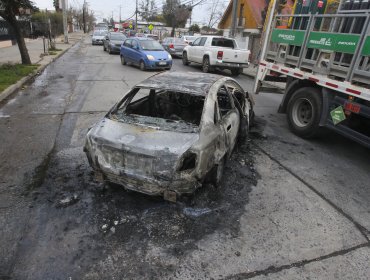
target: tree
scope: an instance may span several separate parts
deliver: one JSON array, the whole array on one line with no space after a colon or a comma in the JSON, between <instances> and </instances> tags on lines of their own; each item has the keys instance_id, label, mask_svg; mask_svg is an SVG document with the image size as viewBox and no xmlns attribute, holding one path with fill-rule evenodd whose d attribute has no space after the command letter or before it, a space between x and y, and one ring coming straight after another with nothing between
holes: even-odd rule
<instances>
[{"instance_id":1,"label":"tree","mask_svg":"<svg viewBox=\"0 0 370 280\"><path fill-rule=\"evenodd\" d=\"M199 28L198 24L194 24L190 26L189 29L190 32L199 33L200 33L200 26Z\"/></svg>"},{"instance_id":2,"label":"tree","mask_svg":"<svg viewBox=\"0 0 370 280\"><path fill-rule=\"evenodd\" d=\"M21 28L18 22L16 17L19 13L20 9L29 9L32 11L38 10L34 5L32 1L28 0L0 0L0 7L3 9L0 9L0 16L4 18L9 24L12 28L17 42L21 57L22 64L31 64L30 56L29 55L22 32Z\"/></svg>"},{"instance_id":3,"label":"tree","mask_svg":"<svg viewBox=\"0 0 370 280\"><path fill-rule=\"evenodd\" d=\"M225 12L225 7L224 2L223 2L219 0L214 0L207 10L209 16L207 19L208 25L207 23L208 28L213 28L214 25L218 22L219 22L223 15L224 10Z\"/></svg>"},{"instance_id":4,"label":"tree","mask_svg":"<svg viewBox=\"0 0 370 280\"><path fill-rule=\"evenodd\" d=\"M166 1L163 6L163 16L167 26L171 26L172 28L171 36L174 36L176 26L177 27L185 27L185 25L191 14L192 8L190 5L187 5L181 4L180 0L166 0Z\"/></svg>"},{"instance_id":5,"label":"tree","mask_svg":"<svg viewBox=\"0 0 370 280\"><path fill-rule=\"evenodd\" d=\"M158 9L154 0L142 0L140 3L140 14L143 20L149 21L153 21L157 18L158 14Z\"/></svg>"}]
</instances>

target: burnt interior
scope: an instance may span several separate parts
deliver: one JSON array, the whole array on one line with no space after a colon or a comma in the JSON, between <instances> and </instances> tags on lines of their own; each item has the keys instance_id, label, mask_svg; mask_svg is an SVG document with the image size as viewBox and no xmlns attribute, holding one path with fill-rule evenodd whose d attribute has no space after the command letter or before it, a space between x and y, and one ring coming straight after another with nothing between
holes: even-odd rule
<instances>
[{"instance_id":1,"label":"burnt interior","mask_svg":"<svg viewBox=\"0 0 370 280\"><path fill-rule=\"evenodd\" d=\"M190 95L192 94L162 90L158 91L151 89L148 95L135 101L131 101L126 107L125 114L130 115L138 115L177 121L182 121L196 125L200 124L204 102L204 96Z\"/></svg>"}]
</instances>

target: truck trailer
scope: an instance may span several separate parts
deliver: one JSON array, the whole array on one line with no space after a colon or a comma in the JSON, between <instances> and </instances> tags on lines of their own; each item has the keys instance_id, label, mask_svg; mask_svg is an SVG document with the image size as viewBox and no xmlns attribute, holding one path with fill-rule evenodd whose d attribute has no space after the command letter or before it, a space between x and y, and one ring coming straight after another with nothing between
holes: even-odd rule
<instances>
[{"instance_id":1,"label":"truck trailer","mask_svg":"<svg viewBox=\"0 0 370 280\"><path fill-rule=\"evenodd\" d=\"M370 25L370 0L347 0L337 1L299 0L295 1L291 13L281 14L276 13L282 3L271 0L264 29L265 38L263 42L254 88L256 94L263 91L264 82L271 81L286 83L283 99L279 107L278 112L286 114L288 123L292 132L303 138L311 138L320 135L322 128L326 127L365 146L370 147Z\"/></svg>"}]
</instances>

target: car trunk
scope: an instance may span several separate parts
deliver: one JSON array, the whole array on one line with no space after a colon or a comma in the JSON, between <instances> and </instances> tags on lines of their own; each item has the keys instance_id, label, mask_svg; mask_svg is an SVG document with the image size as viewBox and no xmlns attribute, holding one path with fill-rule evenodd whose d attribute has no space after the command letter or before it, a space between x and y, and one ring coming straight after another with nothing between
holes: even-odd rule
<instances>
[{"instance_id":1,"label":"car trunk","mask_svg":"<svg viewBox=\"0 0 370 280\"><path fill-rule=\"evenodd\" d=\"M93 133L95 139L93 141L97 143L96 149L94 153L99 166L103 171L117 175L126 174L148 179L165 178L170 180L175 170L178 161L182 154L188 150L199 138L198 133L183 133L159 130L150 126L146 127L139 125L124 123L117 120L112 120L105 118Z\"/></svg>"}]
</instances>

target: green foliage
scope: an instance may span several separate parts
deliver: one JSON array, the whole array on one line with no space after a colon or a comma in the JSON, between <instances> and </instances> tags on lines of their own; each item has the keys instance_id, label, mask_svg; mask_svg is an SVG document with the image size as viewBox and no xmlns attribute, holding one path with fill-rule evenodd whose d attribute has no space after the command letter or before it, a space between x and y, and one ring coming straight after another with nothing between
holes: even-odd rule
<instances>
[{"instance_id":1,"label":"green foliage","mask_svg":"<svg viewBox=\"0 0 370 280\"><path fill-rule=\"evenodd\" d=\"M38 68L38 65L31 65L11 64L4 64L0 66L0 92L1 92L11 85L15 83L22 78L28 75Z\"/></svg>"},{"instance_id":2,"label":"green foliage","mask_svg":"<svg viewBox=\"0 0 370 280\"><path fill-rule=\"evenodd\" d=\"M200 31L200 27L196 24L194 24L189 27L189 31L192 32L199 33Z\"/></svg>"},{"instance_id":3,"label":"green foliage","mask_svg":"<svg viewBox=\"0 0 370 280\"><path fill-rule=\"evenodd\" d=\"M63 34L63 17L62 13L56 12L47 12L41 11L43 12L38 12L33 14L31 18L31 20L35 23L39 23L43 24L47 32L48 30L48 21L50 18L50 22L51 34L52 36L56 36L62 34Z\"/></svg>"}]
</instances>

